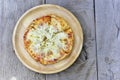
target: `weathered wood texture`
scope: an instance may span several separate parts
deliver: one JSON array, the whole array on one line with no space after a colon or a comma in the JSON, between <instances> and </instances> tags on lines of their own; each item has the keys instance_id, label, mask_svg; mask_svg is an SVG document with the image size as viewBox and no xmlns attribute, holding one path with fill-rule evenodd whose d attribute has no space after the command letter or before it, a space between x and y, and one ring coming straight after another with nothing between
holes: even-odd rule
<instances>
[{"instance_id":1,"label":"weathered wood texture","mask_svg":"<svg viewBox=\"0 0 120 80\"><path fill-rule=\"evenodd\" d=\"M120 58L120 0L95 0L95 4L96 20L96 31L97 43L97 47L98 63L98 79L101 80L120 80L120 60L119 62Z\"/></svg>"},{"instance_id":2,"label":"weathered wood texture","mask_svg":"<svg viewBox=\"0 0 120 80\"><path fill-rule=\"evenodd\" d=\"M16 56L13 50L12 45L12 35L14 27L19 17L27 10L37 5L42 4L42 0L0 0L0 37L1 35L0 42L0 80L45 80L45 75L42 75L34 72L28 69L24 66L21 63Z\"/></svg>"},{"instance_id":3,"label":"weathered wood texture","mask_svg":"<svg viewBox=\"0 0 120 80\"><path fill-rule=\"evenodd\" d=\"M66 8L72 12L73 12L73 13L78 19L81 23L83 29L84 35L84 42L83 49L81 54L77 60L71 67L64 71L57 74L51 75L46 75L46 80L75 80L73 79L78 80L97 80L96 62L96 55L95 38L95 32L94 19L94 15L93 0L46 0L46 3L55 4L62 6Z\"/></svg>"},{"instance_id":4,"label":"weathered wood texture","mask_svg":"<svg viewBox=\"0 0 120 80\"><path fill-rule=\"evenodd\" d=\"M97 61L98 67L98 79L101 80L120 80L120 61L119 63L120 55L120 45L119 47L120 41L120 14L120 0L94 0L95 4L93 2L93 0L28 0L0 0L0 37L1 35L0 42L0 80L51 80L97 80L97 76L96 55L96 46L97 48L97 57L98 63ZM19 61L14 53L12 46L12 34L15 24L20 16L27 10L34 6L38 5L43 3L48 3L61 5L71 11L78 19L81 23L83 29L84 35L84 42L83 49L81 54L77 60L71 67L64 71L59 73L50 75L46 75L46 79L44 75L33 72L22 65L20 61ZM95 5L95 15L96 23L94 23L94 5ZM96 37L97 39L95 39L95 31L96 33ZM95 45L96 41L97 40L97 45L96 43ZM96 24L96 28L95 26L94 24Z\"/></svg>"},{"instance_id":5,"label":"weathered wood texture","mask_svg":"<svg viewBox=\"0 0 120 80\"><path fill-rule=\"evenodd\" d=\"M1 55L0 62L0 80L15 80L16 77L16 80L46 80L75 80L73 79L80 80L97 80L96 60L96 45L95 38L94 13L93 0L28 0L0 0L0 34L1 38L0 39L0 57ZM83 49L81 54L77 60L71 67L64 71L59 73L50 75L46 75L46 79L44 75L33 72L22 65L20 61L19 61L14 53L12 46L12 34L15 24L20 16L27 10L34 6L44 3L46 3L57 4L62 6L66 8L72 12L78 19L81 23L83 29L84 35L84 42ZM108 61L108 58L106 58L106 61ZM119 31L119 28L118 29Z\"/></svg>"}]
</instances>

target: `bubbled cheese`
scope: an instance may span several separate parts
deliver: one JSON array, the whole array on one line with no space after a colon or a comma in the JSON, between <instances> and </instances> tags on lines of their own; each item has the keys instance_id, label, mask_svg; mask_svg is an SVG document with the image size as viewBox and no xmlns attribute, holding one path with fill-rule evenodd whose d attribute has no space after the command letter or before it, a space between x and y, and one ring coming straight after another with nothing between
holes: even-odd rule
<instances>
[{"instance_id":1,"label":"bubbled cheese","mask_svg":"<svg viewBox=\"0 0 120 80\"><path fill-rule=\"evenodd\" d=\"M63 39L67 39L68 37L66 33L62 31L59 31L59 29L57 29L53 26L51 25L45 24L42 26L40 26L35 29L30 30L27 35L27 40L30 40L32 42L30 46L31 48L31 50L32 48L34 52L40 54L38 53L43 52L46 56L48 52L51 51L52 51L53 55L49 56L49 58L44 58L47 60L52 60L57 58L60 57L60 52L59 54L60 49L65 47L65 43L64 43L61 41L59 40Z\"/></svg>"}]
</instances>

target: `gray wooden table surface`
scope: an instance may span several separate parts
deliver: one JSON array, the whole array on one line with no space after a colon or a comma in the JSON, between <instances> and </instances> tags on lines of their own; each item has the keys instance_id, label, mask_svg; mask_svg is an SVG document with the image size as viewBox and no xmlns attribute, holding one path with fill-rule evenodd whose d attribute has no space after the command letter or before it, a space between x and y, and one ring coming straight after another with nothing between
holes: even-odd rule
<instances>
[{"instance_id":1,"label":"gray wooden table surface","mask_svg":"<svg viewBox=\"0 0 120 80\"><path fill-rule=\"evenodd\" d=\"M120 80L120 28L120 0L0 0L0 80ZM12 47L12 33L15 25L17 21L24 12L33 7L42 4L56 4L64 7L71 11L78 19L81 23L83 29L84 37L84 43L82 51L79 57L72 66L67 69L66 70L56 74L46 75L37 73L32 71L28 69L18 60Z\"/></svg>"}]
</instances>

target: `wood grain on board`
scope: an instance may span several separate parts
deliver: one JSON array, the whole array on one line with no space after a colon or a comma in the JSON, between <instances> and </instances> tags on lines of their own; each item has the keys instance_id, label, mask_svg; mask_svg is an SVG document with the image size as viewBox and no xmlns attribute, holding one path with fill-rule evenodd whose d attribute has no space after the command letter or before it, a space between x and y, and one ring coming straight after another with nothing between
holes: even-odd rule
<instances>
[{"instance_id":1,"label":"wood grain on board","mask_svg":"<svg viewBox=\"0 0 120 80\"><path fill-rule=\"evenodd\" d=\"M120 7L119 3L120 5L120 0L95 0L95 5L96 21L96 30L97 44L98 66L98 79L101 80L120 80L120 60L119 62L120 58Z\"/></svg>"},{"instance_id":2,"label":"wood grain on board","mask_svg":"<svg viewBox=\"0 0 120 80\"><path fill-rule=\"evenodd\" d=\"M78 80L97 80L96 62L96 53L95 38L95 34L94 17L94 13L93 0L46 0L46 3L52 4L56 4L64 7L72 12L78 19L81 23L83 29L84 35L84 42L83 49L81 54L77 60L71 67L64 71L59 73L50 75L46 75L46 80L75 80L73 79Z\"/></svg>"},{"instance_id":3,"label":"wood grain on board","mask_svg":"<svg viewBox=\"0 0 120 80\"><path fill-rule=\"evenodd\" d=\"M24 12L31 8L40 4L42 4L43 1L41 0L0 0L0 37L1 35L0 42L0 80L45 80L45 75L39 74L32 71L28 69L22 64L21 63L16 56L13 49L12 42L12 35L14 27L17 21L21 16Z\"/></svg>"}]
</instances>

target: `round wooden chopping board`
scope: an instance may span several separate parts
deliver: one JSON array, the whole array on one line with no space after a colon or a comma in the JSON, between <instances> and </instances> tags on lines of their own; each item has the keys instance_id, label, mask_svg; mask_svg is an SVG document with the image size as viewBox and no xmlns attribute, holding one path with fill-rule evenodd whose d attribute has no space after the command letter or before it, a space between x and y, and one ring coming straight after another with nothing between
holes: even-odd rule
<instances>
[{"instance_id":1,"label":"round wooden chopping board","mask_svg":"<svg viewBox=\"0 0 120 80\"><path fill-rule=\"evenodd\" d=\"M22 16L18 21L16 25L13 33L13 38L12 38L13 43L13 47L17 56L22 63L28 68L36 72L46 74L50 74L59 72L64 70L73 64L79 55L81 51L83 43L83 34L81 26L79 22L73 14L64 8L57 5L47 4L43 5L37 6L29 10L25 13ZM32 21L39 17L46 16L44 15L48 15L50 14L54 14L59 16L65 19L68 23L73 31L74 35L74 45L71 53L70 56L65 59L60 61L60 62L50 65L43 65L38 62L37 62L33 59L31 57L27 52L24 47L23 38L24 33L26 28Z\"/></svg>"}]
</instances>

